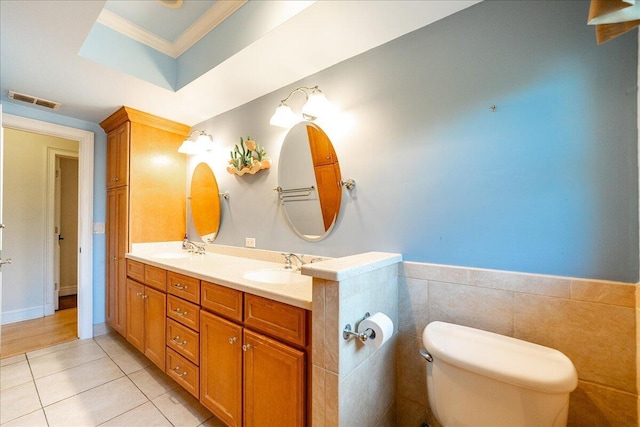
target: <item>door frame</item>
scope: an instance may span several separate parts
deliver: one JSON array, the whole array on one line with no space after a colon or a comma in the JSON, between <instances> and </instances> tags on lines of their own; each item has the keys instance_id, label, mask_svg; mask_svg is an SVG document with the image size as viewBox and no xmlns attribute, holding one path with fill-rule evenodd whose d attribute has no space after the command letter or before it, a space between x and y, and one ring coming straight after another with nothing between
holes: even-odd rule
<instances>
[{"instance_id":1,"label":"door frame","mask_svg":"<svg viewBox=\"0 0 640 427\"><path fill-rule=\"evenodd\" d=\"M93 265L93 242L92 229L93 225L94 137L94 132L3 113L2 118L2 127L78 141L79 145L78 156L78 244L79 248L78 259L78 338L83 339L93 338L93 289L92 285Z\"/></svg>"},{"instance_id":2,"label":"door frame","mask_svg":"<svg viewBox=\"0 0 640 427\"><path fill-rule=\"evenodd\" d=\"M57 166L56 160L61 157L79 159L79 153L72 150L49 147L47 150L48 172L47 177L47 200L46 223L46 247L50 249L46 252L45 259L45 285L50 289L45 289L45 296L44 312L45 316L53 314L58 308L58 296L60 288L59 265L60 261L59 256L59 245L55 233L52 233L56 226L56 196L58 193L56 187L58 180L56 176Z\"/></svg>"}]
</instances>

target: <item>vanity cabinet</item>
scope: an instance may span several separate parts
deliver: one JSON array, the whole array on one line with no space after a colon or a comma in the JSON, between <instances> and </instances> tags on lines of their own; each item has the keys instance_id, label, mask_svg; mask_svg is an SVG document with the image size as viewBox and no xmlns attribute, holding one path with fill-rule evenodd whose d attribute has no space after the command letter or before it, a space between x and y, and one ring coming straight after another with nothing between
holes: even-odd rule
<instances>
[{"instance_id":1,"label":"vanity cabinet","mask_svg":"<svg viewBox=\"0 0 640 427\"><path fill-rule=\"evenodd\" d=\"M123 107L99 124L107 134L107 153L106 284L107 290L106 313L107 323L126 337L126 263L124 257L134 243L182 240L185 233L186 203L186 158L176 151L190 131L189 126L168 120L127 107Z\"/></svg>"},{"instance_id":2,"label":"vanity cabinet","mask_svg":"<svg viewBox=\"0 0 640 427\"><path fill-rule=\"evenodd\" d=\"M281 426L301 426L305 424L306 410L306 348L308 337L308 311L207 282L202 282L202 292L203 298L200 325L201 353L200 364L201 386L201 403L230 426L276 425Z\"/></svg>"},{"instance_id":3,"label":"vanity cabinet","mask_svg":"<svg viewBox=\"0 0 640 427\"><path fill-rule=\"evenodd\" d=\"M164 370L165 366L166 296L166 279L161 281L161 277L166 277L166 271L155 267L128 260L127 267L129 277L126 280L126 338L130 343L144 354L155 364Z\"/></svg>"}]
</instances>

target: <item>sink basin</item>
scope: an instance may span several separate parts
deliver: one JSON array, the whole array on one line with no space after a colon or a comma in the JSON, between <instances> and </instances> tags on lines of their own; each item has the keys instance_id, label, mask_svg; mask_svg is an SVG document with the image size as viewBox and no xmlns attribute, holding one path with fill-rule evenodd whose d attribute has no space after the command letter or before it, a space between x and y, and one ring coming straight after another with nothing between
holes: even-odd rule
<instances>
[{"instance_id":1,"label":"sink basin","mask_svg":"<svg viewBox=\"0 0 640 427\"><path fill-rule=\"evenodd\" d=\"M152 255L153 258L166 259L184 259L189 257L189 254L180 252L167 252L165 253L161 253Z\"/></svg>"},{"instance_id":2,"label":"sink basin","mask_svg":"<svg viewBox=\"0 0 640 427\"><path fill-rule=\"evenodd\" d=\"M302 276L299 272L285 269L264 269L262 270L257 270L248 272L243 275L243 278L254 281L259 282L273 284L289 284L302 283L310 279L306 276Z\"/></svg>"}]
</instances>

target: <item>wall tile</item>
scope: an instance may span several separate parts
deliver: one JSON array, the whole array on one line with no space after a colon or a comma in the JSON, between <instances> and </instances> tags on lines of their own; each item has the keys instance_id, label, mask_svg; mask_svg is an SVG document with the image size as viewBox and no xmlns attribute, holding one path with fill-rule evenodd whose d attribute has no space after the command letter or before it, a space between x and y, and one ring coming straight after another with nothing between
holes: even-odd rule
<instances>
[{"instance_id":1,"label":"wall tile","mask_svg":"<svg viewBox=\"0 0 640 427\"><path fill-rule=\"evenodd\" d=\"M636 301L636 285L616 282L576 279L571 279L571 298L577 300L593 302L630 307L635 307Z\"/></svg>"},{"instance_id":2,"label":"wall tile","mask_svg":"<svg viewBox=\"0 0 640 427\"><path fill-rule=\"evenodd\" d=\"M398 337L397 352L397 395L399 399L404 398L409 399L422 406L428 406L428 401L426 375L426 360L420 356L419 350L424 348L421 339L411 335L400 333Z\"/></svg>"},{"instance_id":3,"label":"wall tile","mask_svg":"<svg viewBox=\"0 0 640 427\"><path fill-rule=\"evenodd\" d=\"M376 312L383 312L394 322L394 330L398 331L398 264L394 264L376 270L369 278L370 307L367 311L373 314Z\"/></svg>"},{"instance_id":4,"label":"wall tile","mask_svg":"<svg viewBox=\"0 0 640 427\"><path fill-rule=\"evenodd\" d=\"M325 364L324 360L325 354L325 333L326 329L325 320L325 290L326 288L325 281L321 279L313 279L312 302L312 356L313 364L324 368Z\"/></svg>"},{"instance_id":5,"label":"wall tile","mask_svg":"<svg viewBox=\"0 0 640 427\"><path fill-rule=\"evenodd\" d=\"M637 396L592 383L580 381L576 390L571 394L567 427L597 426L638 427Z\"/></svg>"},{"instance_id":6,"label":"wall tile","mask_svg":"<svg viewBox=\"0 0 640 427\"><path fill-rule=\"evenodd\" d=\"M398 427L397 420L397 405L395 400L394 400L378 423L377 423L376 427Z\"/></svg>"},{"instance_id":7,"label":"wall tile","mask_svg":"<svg viewBox=\"0 0 640 427\"><path fill-rule=\"evenodd\" d=\"M325 401L325 427L339 427L339 375L333 372L325 371L325 388L327 397Z\"/></svg>"},{"instance_id":8,"label":"wall tile","mask_svg":"<svg viewBox=\"0 0 640 427\"><path fill-rule=\"evenodd\" d=\"M564 298L570 298L571 294L571 279L564 277L560 277L499 271L493 270L469 269L469 284L482 287L518 292L559 297Z\"/></svg>"},{"instance_id":9,"label":"wall tile","mask_svg":"<svg viewBox=\"0 0 640 427\"><path fill-rule=\"evenodd\" d=\"M418 427L428 420L428 408L424 405L422 405L406 398L398 397L397 402L397 426ZM433 427L436 427L432 424Z\"/></svg>"},{"instance_id":10,"label":"wall tile","mask_svg":"<svg viewBox=\"0 0 640 427\"><path fill-rule=\"evenodd\" d=\"M339 311L340 305L339 296L339 286L338 282L327 281L325 284L325 330L324 343L325 347L324 364L325 368L333 372L338 373L339 369L339 346L342 339L341 332L342 328L339 325Z\"/></svg>"},{"instance_id":11,"label":"wall tile","mask_svg":"<svg viewBox=\"0 0 640 427\"><path fill-rule=\"evenodd\" d=\"M468 268L434 264L429 264L404 261L399 268L399 275L404 277L443 282L464 284L468 284Z\"/></svg>"},{"instance_id":12,"label":"wall tile","mask_svg":"<svg viewBox=\"0 0 640 427\"><path fill-rule=\"evenodd\" d=\"M325 425L325 401L327 397L325 383L325 370L322 368L315 365L312 368L312 425L315 427L321 427Z\"/></svg>"},{"instance_id":13,"label":"wall tile","mask_svg":"<svg viewBox=\"0 0 640 427\"><path fill-rule=\"evenodd\" d=\"M576 367L580 379L593 382L631 392L636 392L636 347L635 312L631 308L523 294L516 294L514 323L515 337L560 350L570 358Z\"/></svg>"},{"instance_id":14,"label":"wall tile","mask_svg":"<svg viewBox=\"0 0 640 427\"><path fill-rule=\"evenodd\" d=\"M509 336L513 335L513 293L502 290L435 282L429 282L429 322L438 320L481 329Z\"/></svg>"},{"instance_id":15,"label":"wall tile","mask_svg":"<svg viewBox=\"0 0 640 427\"><path fill-rule=\"evenodd\" d=\"M369 359L368 382L367 392L372 395L373 401L373 405L370 409L373 417L376 421L375 424L379 424L384 417L387 410L395 400L396 396L397 380L396 372L397 360L397 346L399 334L396 334L378 349L374 351Z\"/></svg>"},{"instance_id":16,"label":"wall tile","mask_svg":"<svg viewBox=\"0 0 640 427\"><path fill-rule=\"evenodd\" d=\"M422 333L428 322L429 309L428 298L428 281L419 279L400 277L398 287L398 330L399 332L413 335L417 337L421 337Z\"/></svg>"}]
</instances>

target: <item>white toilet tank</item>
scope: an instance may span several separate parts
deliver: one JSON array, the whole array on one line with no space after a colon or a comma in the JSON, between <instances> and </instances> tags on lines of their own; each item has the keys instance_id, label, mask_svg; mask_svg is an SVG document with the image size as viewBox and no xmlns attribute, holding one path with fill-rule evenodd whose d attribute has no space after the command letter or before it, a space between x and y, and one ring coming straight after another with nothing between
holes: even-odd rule
<instances>
[{"instance_id":1,"label":"white toilet tank","mask_svg":"<svg viewBox=\"0 0 640 427\"><path fill-rule=\"evenodd\" d=\"M428 397L432 412L444 427L460 426L515 427L520 426L543 427L566 426L570 394L577 386L577 375L574 365L563 353L550 348L513 338L468 327L436 321L428 324L423 333L423 344L433 360L427 363L427 377Z\"/></svg>"}]
</instances>

